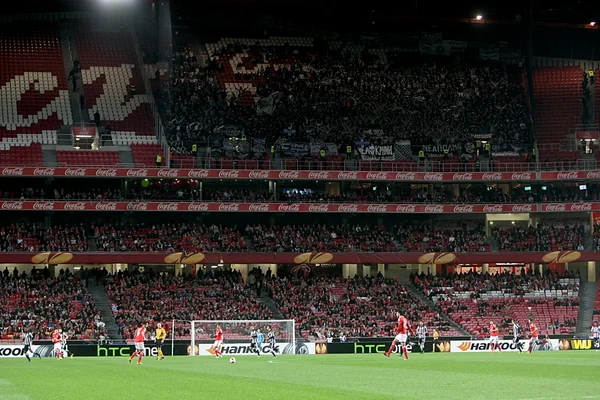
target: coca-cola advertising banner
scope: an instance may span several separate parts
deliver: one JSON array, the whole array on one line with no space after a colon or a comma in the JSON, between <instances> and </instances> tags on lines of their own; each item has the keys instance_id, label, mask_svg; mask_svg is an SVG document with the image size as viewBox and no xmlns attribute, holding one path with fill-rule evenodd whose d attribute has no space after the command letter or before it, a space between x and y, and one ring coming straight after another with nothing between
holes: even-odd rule
<instances>
[{"instance_id":1,"label":"coca-cola advertising banner","mask_svg":"<svg viewBox=\"0 0 600 400\"><path fill-rule=\"evenodd\" d=\"M456 253L331 253L326 252L310 253L230 253L187 253L175 252L171 253L151 252L130 253L98 252L77 253L61 252L53 253L49 252L39 253L0 253L0 263L45 264L107 264L111 263L146 264L188 264L186 265L221 263L229 264L242 263L308 264L312 265L354 263L373 264L377 263L388 264L464 264L506 263L508 262L525 264L538 263L562 263L594 261L600 261L600 252L588 251L555 251L550 253L538 252Z\"/></svg>"},{"instance_id":2,"label":"coca-cola advertising banner","mask_svg":"<svg viewBox=\"0 0 600 400\"><path fill-rule=\"evenodd\" d=\"M596 179L600 179L600 170L587 170L583 171L570 171L548 172L540 172L540 179L544 181L553 181L558 180L562 181L567 180L581 180Z\"/></svg>"},{"instance_id":3,"label":"coca-cola advertising banner","mask_svg":"<svg viewBox=\"0 0 600 400\"><path fill-rule=\"evenodd\" d=\"M536 172L494 173L489 172L481 173L449 173L403 172L351 171L326 171L272 170L209 170L154 168L100 168L66 167L51 168L45 167L5 167L0 169L0 176L9 177L65 177L98 178L161 178L184 179L239 179L243 180L258 179L281 180L318 180L341 181L402 181L411 182L415 181L434 182L509 181L532 181L537 179ZM559 177L554 179L563 180L569 178ZM600 171L597 171L598 178L600 179Z\"/></svg>"},{"instance_id":4,"label":"coca-cola advertising banner","mask_svg":"<svg viewBox=\"0 0 600 400\"><path fill-rule=\"evenodd\" d=\"M1 201L0 210L25 211L29 210L38 211L145 211L240 212L337 213L452 213L460 214L481 213L527 213L538 212L540 208L538 204L469 204L465 205L401 204L365 204L339 203L335 204L307 203L233 203L205 202L132 202L116 201L112 202L84 201ZM589 211L593 209L585 205L594 205L594 209L600 209L600 203L579 203L575 204L550 204L542 206L543 211L551 212L558 211L557 207L563 207L562 211Z\"/></svg>"}]
</instances>

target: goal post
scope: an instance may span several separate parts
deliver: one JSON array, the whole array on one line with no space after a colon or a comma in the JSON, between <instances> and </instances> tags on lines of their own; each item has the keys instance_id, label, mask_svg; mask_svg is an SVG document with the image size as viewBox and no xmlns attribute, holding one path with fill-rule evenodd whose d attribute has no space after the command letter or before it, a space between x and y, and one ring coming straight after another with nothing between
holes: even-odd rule
<instances>
[{"instance_id":1,"label":"goal post","mask_svg":"<svg viewBox=\"0 0 600 400\"><path fill-rule=\"evenodd\" d=\"M223 332L223 343L220 350L224 356L231 355L254 355L250 350L251 338L250 334L252 326L265 336L260 348L263 353L288 354L297 354L296 347L295 320L194 320L188 322L190 343L188 353L191 356L201 355L210 356L215 354L214 347L216 327L220 325ZM275 333L275 348L271 349L268 338L268 326Z\"/></svg>"}]
</instances>

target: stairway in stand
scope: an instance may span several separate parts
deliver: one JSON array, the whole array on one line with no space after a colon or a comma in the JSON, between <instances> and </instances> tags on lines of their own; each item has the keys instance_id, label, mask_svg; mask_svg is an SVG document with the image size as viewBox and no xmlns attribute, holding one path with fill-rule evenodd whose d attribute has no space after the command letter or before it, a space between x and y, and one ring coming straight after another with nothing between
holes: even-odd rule
<instances>
[{"instance_id":1,"label":"stairway in stand","mask_svg":"<svg viewBox=\"0 0 600 400\"><path fill-rule=\"evenodd\" d=\"M88 290L93 298L97 308L102 314L102 320L106 325L106 329L108 333L109 342L116 344L125 344L125 342L119 334L118 328L111 309L110 306L105 289L102 285L89 286Z\"/></svg>"},{"instance_id":2,"label":"stairway in stand","mask_svg":"<svg viewBox=\"0 0 600 400\"><path fill-rule=\"evenodd\" d=\"M596 295L598 288L598 283L594 282L580 283L579 298L580 298L579 309L579 313L577 323L577 328L576 333L577 337L585 338L589 338L591 326L593 319L594 307Z\"/></svg>"}]
</instances>

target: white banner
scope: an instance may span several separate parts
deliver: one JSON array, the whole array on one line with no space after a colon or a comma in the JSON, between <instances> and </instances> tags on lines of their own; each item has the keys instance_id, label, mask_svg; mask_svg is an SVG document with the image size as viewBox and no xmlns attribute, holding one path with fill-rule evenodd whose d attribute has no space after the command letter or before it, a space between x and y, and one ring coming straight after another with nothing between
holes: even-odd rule
<instances>
[{"instance_id":1,"label":"white banner","mask_svg":"<svg viewBox=\"0 0 600 400\"><path fill-rule=\"evenodd\" d=\"M491 352L491 349L489 339L483 340L459 341L451 341L450 351L458 353L467 352ZM559 350L559 346L558 339L548 339L539 344L533 349L537 351ZM513 343L512 340L499 340L501 351L514 352L518 351L517 344ZM521 343L523 344L523 350L527 351L529 344L529 339L521 339Z\"/></svg>"},{"instance_id":2,"label":"white banner","mask_svg":"<svg viewBox=\"0 0 600 400\"><path fill-rule=\"evenodd\" d=\"M283 343L277 343L275 350L276 354L315 354L315 343L297 343L295 346L289 343L281 342ZM233 355L237 356L244 355L256 355L255 353L251 352L249 343L224 343L222 346L221 351L224 356ZM212 344L195 344L195 354L202 356L214 356L215 354L214 348ZM261 347L263 353L269 354L271 350L268 344L263 344Z\"/></svg>"},{"instance_id":3,"label":"white banner","mask_svg":"<svg viewBox=\"0 0 600 400\"><path fill-rule=\"evenodd\" d=\"M25 357L25 353L23 350L25 345L19 344L0 344L0 358L18 358ZM31 346L33 353L41 346L36 345Z\"/></svg>"}]
</instances>

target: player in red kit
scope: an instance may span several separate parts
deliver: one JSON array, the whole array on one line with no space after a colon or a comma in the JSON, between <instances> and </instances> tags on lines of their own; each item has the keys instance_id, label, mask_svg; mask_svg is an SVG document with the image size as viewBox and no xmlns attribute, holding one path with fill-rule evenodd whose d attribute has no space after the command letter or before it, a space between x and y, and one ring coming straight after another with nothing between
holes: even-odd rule
<instances>
[{"instance_id":1,"label":"player in red kit","mask_svg":"<svg viewBox=\"0 0 600 400\"><path fill-rule=\"evenodd\" d=\"M385 356L389 357L396 347L396 346L400 346L403 352L404 360L408 360L408 354L406 346L408 335L409 329L414 335L414 333L406 317L404 317L399 311L395 314L398 318L397 324L396 333L397 334L387 352L384 353Z\"/></svg>"},{"instance_id":2,"label":"player in red kit","mask_svg":"<svg viewBox=\"0 0 600 400\"><path fill-rule=\"evenodd\" d=\"M57 358L58 359L62 359L62 336L58 328L56 328L53 333L51 337L53 344L54 351Z\"/></svg>"},{"instance_id":3,"label":"player in red kit","mask_svg":"<svg viewBox=\"0 0 600 400\"><path fill-rule=\"evenodd\" d=\"M215 349L215 354L216 358L221 358L222 354L221 349L223 341L223 332L220 325L217 325L216 328L215 337L215 341L213 345L214 351Z\"/></svg>"},{"instance_id":4,"label":"player in red kit","mask_svg":"<svg viewBox=\"0 0 600 400\"><path fill-rule=\"evenodd\" d=\"M129 361L130 364L132 360L137 354L138 358L137 364L142 366L142 360L145 350L144 343L146 332L146 324L142 323L138 329L137 327L134 338L135 349L134 353L130 356Z\"/></svg>"},{"instance_id":5,"label":"player in red kit","mask_svg":"<svg viewBox=\"0 0 600 400\"><path fill-rule=\"evenodd\" d=\"M528 323L529 321L530 335L531 335L529 344L528 353L532 353L533 347L537 342L538 341L539 333L538 329L531 319L529 319Z\"/></svg>"},{"instance_id":6,"label":"player in red kit","mask_svg":"<svg viewBox=\"0 0 600 400\"><path fill-rule=\"evenodd\" d=\"M490 327L489 325L490 335L490 343L491 351L494 352L494 347L497 347L498 351L501 352L501 350L498 339L498 329L496 325L493 321L490 321Z\"/></svg>"}]
</instances>

